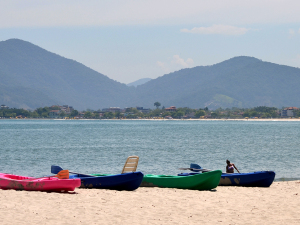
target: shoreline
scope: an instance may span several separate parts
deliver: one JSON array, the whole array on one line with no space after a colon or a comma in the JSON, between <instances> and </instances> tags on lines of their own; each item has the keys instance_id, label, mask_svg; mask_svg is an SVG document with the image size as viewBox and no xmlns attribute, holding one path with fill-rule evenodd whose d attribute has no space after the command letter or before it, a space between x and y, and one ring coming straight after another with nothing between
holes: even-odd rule
<instances>
[{"instance_id":1,"label":"shoreline","mask_svg":"<svg viewBox=\"0 0 300 225\"><path fill-rule=\"evenodd\" d=\"M255 121L260 121L267 122L265 121L280 122L284 122L282 121L289 122L300 122L300 118L278 118L254 119L242 119L244 118L238 119L212 119L208 118L204 119L200 118L202 119L66 119L46 118L21 118L23 119L17 118L0 118L0 122L2 120L54 120L63 121L84 120L98 120L117 121L121 120L128 121L250 121L248 122Z\"/></svg>"},{"instance_id":2,"label":"shoreline","mask_svg":"<svg viewBox=\"0 0 300 225\"><path fill-rule=\"evenodd\" d=\"M74 193L58 193L32 192L9 190L0 190L1 210L0 218L2 225L15 224L21 223L26 224L127 224L247 224L300 224L300 218L299 210L300 200L300 181L290 181L286 182L275 182L268 188L259 188L237 187L219 186L215 189L210 191L201 191L163 188L139 188L133 192L123 191L117 191L101 189L76 189Z\"/></svg>"},{"instance_id":3,"label":"shoreline","mask_svg":"<svg viewBox=\"0 0 300 225\"><path fill-rule=\"evenodd\" d=\"M295 181L299 181L300 183L300 178L276 178L275 176L274 182L284 182Z\"/></svg>"}]
</instances>

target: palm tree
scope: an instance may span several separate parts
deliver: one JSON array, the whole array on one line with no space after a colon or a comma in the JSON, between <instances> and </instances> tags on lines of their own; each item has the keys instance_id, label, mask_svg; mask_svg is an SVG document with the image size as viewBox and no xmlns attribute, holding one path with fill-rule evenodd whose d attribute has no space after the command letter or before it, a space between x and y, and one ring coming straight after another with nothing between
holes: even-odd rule
<instances>
[{"instance_id":1,"label":"palm tree","mask_svg":"<svg viewBox=\"0 0 300 225\"><path fill-rule=\"evenodd\" d=\"M154 105L154 107L155 105L158 110L159 106L161 106L161 103L157 102L156 103L155 101Z\"/></svg>"}]
</instances>

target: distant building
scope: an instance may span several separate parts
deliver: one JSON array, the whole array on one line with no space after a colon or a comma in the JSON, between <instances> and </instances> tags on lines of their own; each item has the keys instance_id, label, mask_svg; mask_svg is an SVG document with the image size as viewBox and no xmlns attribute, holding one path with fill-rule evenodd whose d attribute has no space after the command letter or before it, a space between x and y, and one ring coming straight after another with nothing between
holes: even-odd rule
<instances>
[{"instance_id":1,"label":"distant building","mask_svg":"<svg viewBox=\"0 0 300 225\"><path fill-rule=\"evenodd\" d=\"M136 107L136 109L144 114L148 114L150 111L150 109L145 109L142 107Z\"/></svg>"},{"instance_id":2,"label":"distant building","mask_svg":"<svg viewBox=\"0 0 300 225\"><path fill-rule=\"evenodd\" d=\"M105 108L101 110L104 112L110 112L114 113L117 112L121 112L121 111L120 107L112 107L108 108Z\"/></svg>"},{"instance_id":3,"label":"distant building","mask_svg":"<svg viewBox=\"0 0 300 225\"><path fill-rule=\"evenodd\" d=\"M282 110L281 111L281 117L295 117L295 111L299 109L296 107L288 107Z\"/></svg>"},{"instance_id":4,"label":"distant building","mask_svg":"<svg viewBox=\"0 0 300 225\"><path fill-rule=\"evenodd\" d=\"M79 119L85 118L84 117L84 112L79 112L79 114L74 118Z\"/></svg>"},{"instance_id":5,"label":"distant building","mask_svg":"<svg viewBox=\"0 0 300 225\"><path fill-rule=\"evenodd\" d=\"M75 109L71 106L65 105L61 106L57 105L52 105L51 108L61 108L59 109L67 114L69 114Z\"/></svg>"},{"instance_id":6,"label":"distant building","mask_svg":"<svg viewBox=\"0 0 300 225\"><path fill-rule=\"evenodd\" d=\"M176 111L176 107L174 106L172 106L168 108L165 108L165 111L171 112L175 112Z\"/></svg>"},{"instance_id":7,"label":"distant building","mask_svg":"<svg viewBox=\"0 0 300 225\"><path fill-rule=\"evenodd\" d=\"M60 109L66 113L66 114L70 114L74 109L72 106L64 105L59 107L61 108Z\"/></svg>"},{"instance_id":8,"label":"distant building","mask_svg":"<svg viewBox=\"0 0 300 225\"><path fill-rule=\"evenodd\" d=\"M190 119L197 118L195 116L195 112L190 112L192 113L186 114L187 115L183 116L183 119Z\"/></svg>"},{"instance_id":9,"label":"distant building","mask_svg":"<svg viewBox=\"0 0 300 225\"><path fill-rule=\"evenodd\" d=\"M52 118L58 118L60 113L61 113L61 110L51 110L49 113L49 117Z\"/></svg>"},{"instance_id":10,"label":"distant building","mask_svg":"<svg viewBox=\"0 0 300 225\"><path fill-rule=\"evenodd\" d=\"M1 109L9 109L9 107L3 104L2 106L1 104Z\"/></svg>"}]
</instances>

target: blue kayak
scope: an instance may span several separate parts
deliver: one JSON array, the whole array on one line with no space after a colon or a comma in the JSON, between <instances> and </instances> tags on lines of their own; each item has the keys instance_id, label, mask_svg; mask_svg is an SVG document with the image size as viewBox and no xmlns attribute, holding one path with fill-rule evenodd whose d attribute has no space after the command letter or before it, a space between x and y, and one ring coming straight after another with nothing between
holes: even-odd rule
<instances>
[{"instance_id":1,"label":"blue kayak","mask_svg":"<svg viewBox=\"0 0 300 225\"><path fill-rule=\"evenodd\" d=\"M273 183L275 176L275 172L273 171L256 171L258 172L242 173L222 173L218 187L219 186L236 186L255 187L268 187ZM181 176L186 176L198 174L200 172L204 173L209 171L211 170L204 169L200 166L197 164L192 163L189 168L183 168L181 169L194 171L190 173L183 173L177 175Z\"/></svg>"},{"instance_id":2,"label":"blue kayak","mask_svg":"<svg viewBox=\"0 0 300 225\"><path fill-rule=\"evenodd\" d=\"M243 173L223 173L221 176L220 181L218 186L236 186L255 187L268 187L273 183L275 176L275 172L273 171L257 171L259 172ZM186 176L198 174L200 173L198 173L192 172L194 173L185 173L177 174L180 176Z\"/></svg>"},{"instance_id":3,"label":"blue kayak","mask_svg":"<svg viewBox=\"0 0 300 225\"><path fill-rule=\"evenodd\" d=\"M113 175L97 174L91 174L92 176L80 174L72 175L70 175L70 179L73 178L80 178L81 180L81 188L94 188L103 189L122 190L133 191L139 187L143 179L143 173L139 172L134 172L130 173L126 173Z\"/></svg>"}]
</instances>

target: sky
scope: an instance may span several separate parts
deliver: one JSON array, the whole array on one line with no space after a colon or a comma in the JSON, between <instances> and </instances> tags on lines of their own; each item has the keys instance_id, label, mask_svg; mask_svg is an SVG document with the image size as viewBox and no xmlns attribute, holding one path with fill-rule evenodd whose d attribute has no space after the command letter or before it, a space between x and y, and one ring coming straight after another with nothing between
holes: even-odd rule
<instances>
[{"instance_id":1,"label":"sky","mask_svg":"<svg viewBox=\"0 0 300 225\"><path fill-rule=\"evenodd\" d=\"M0 0L0 41L16 38L30 42L52 52L81 63L119 82L126 84L144 78L154 78L185 68L212 65L237 56L251 56L269 62L296 67L300 67L300 0L294 0L130 0L88 0L84 1L74 0Z\"/></svg>"}]
</instances>

